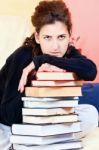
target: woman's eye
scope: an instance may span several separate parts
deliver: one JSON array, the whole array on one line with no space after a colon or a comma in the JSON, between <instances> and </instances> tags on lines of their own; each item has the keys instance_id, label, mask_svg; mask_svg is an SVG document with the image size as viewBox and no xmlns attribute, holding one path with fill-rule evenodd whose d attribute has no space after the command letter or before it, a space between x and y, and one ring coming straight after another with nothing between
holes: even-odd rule
<instances>
[{"instance_id":1,"label":"woman's eye","mask_svg":"<svg viewBox=\"0 0 99 150\"><path fill-rule=\"evenodd\" d=\"M51 36L45 36L44 39L49 40L51 39Z\"/></svg>"},{"instance_id":2,"label":"woman's eye","mask_svg":"<svg viewBox=\"0 0 99 150\"><path fill-rule=\"evenodd\" d=\"M58 39L62 40L66 38L66 36L65 35L61 35L57 37L59 38Z\"/></svg>"}]
</instances>

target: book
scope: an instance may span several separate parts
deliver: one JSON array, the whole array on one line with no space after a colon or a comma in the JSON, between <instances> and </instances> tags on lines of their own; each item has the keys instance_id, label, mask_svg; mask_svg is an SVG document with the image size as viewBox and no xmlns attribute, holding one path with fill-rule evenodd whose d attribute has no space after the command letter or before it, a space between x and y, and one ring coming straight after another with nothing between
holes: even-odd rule
<instances>
[{"instance_id":1,"label":"book","mask_svg":"<svg viewBox=\"0 0 99 150\"><path fill-rule=\"evenodd\" d=\"M38 124L48 124L61 123L70 122L74 122L78 121L78 115L74 113L74 114L65 115L51 116L46 116L48 117L44 116L27 116L23 115L23 123L27 123Z\"/></svg>"},{"instance_id":2,"label":"book","mask_svg":"<svg viewBox=\"0 0 99 150\"><path fill-rule=\"evenodd\" d=\"M78 100L73 100L75 99L71 100L59 100L61 101L57 100L59 101L47 102L37 102L26 100L28 101L25 100L23 104L24 107L31 108L56 108L69 107L74 107L78 106Z\"/></svg>"},{"instance_id":3,"label":"book","mask_svg":"<svg viewBox=\"0 0 99 150\"><path fill-rule=\"evenodd\" d=\"M69 96L82 96L82 93L81 86L72 86L74 87L68 86L70 87L26 87L25 90L25 94L26 96L37 97L63 97L66 96L64 97Z\"/></svg>"},{"instance_id":4,"label":"book","mask_svg":"<svg viewBox=\"0 0 99 150\"><path fill-rule=\"evenodd\" d=\"M74 138L74 134L73 133L70 133L66 134L56 135L43 137L39 136L32 136L18 135L11 135L10 140L11 143L22 144L38 145L50 144L66 141L75 139Z\"/></svg>"},{"instance_id":5,"label":"book","mask_svg":"<svg viewBox=\"0 0 99 150\"><path fill-rule=\"evenodd\" d=\"M56 81L52 80L54 81L44 80L32 80L31 83L32 86L37 86L41 87L46 86L60 86L58 87L63 86L82 86L82 82L80 81L67 81L63 80L62 82L62 80L58 81L59 80Z\"/></svg>"},{"instance_id":6,"label":"book","mask_svg":"<svg viewBox=\"0 0 99 150\"><path fill-rule=\"evenodd\" d=\"M37 109L39 108L34 109L30 108L22 108L22 115L30 115L41 116L39 115L44 116L56 115L69 114L74 113L74 108L72 107L67 107L65 108L53 108L47 109L45 108L41 109L43 108L39 109L41 108Z\"/></svg>"},{"instance_id":7,"label":"book","mask_svg":"<svg viewBox=\"0 0 99 150\"><path fill-rule=\"evenodd\" d=\"M29 145L31 146L27 145L29 146L25 145L13 144L13 148L19 150L52 150L50 149L55 150L76 150L82 148L82 142L79 140L74 140L70 141L66 142L68 141L66 141L54 144L45 145L35 146Z\"/></svg>"},{"instance_id":8,"label":"book","mask_svg":"<svg viewBox=\"0 0 99 150\"><path fill-rule=\"evenodd\" d=\"M77 80L77 77L75 73L71 72L37 72L36 75L36 79L39 80Z\"/></svg>"},{"instance_id":9,"label":"book","mask_svg":"<svg viewBox=\"0 0 99 150\"><path fill-rule=\"evenodd\" d=\"M72 97L74 96L70 97L36 97L24 96L26 97L22 97L22 101L27 101L40 102L50 102L57 101L60 100L58 101L63 100L79 100L79 97L78 96Z\"/></svg>"},{"instance_id":10,"label":"book","mask_svg":"<svg viewBox=\"0 0 99 150\"><path fill-rule=\"evenodd\" d=\"M80 132L81 131L80 126L80 122L74 122L72 123L53 124L46 124L42 125L28 124L13 124L11 130L12 130L12 134L21 135L41 136L47 136L60 134Z\"/></svg>"}]
</instances>

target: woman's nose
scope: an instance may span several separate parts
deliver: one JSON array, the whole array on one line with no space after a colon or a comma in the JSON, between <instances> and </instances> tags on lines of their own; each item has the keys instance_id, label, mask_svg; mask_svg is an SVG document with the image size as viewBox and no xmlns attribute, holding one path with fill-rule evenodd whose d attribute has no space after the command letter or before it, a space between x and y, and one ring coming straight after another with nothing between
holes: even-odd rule
<instances>
[{"instance_id":1,"label":"woman's nose","mask_svg":"<svg viewBox=\"0 0 99 150\"><path fill-rule=\"evenodd\" d=\"M59 45L58 41L57 40L53 40L52 45L53 45L53 49L56 50L58 49Z\"/></svg>"}]
</instances>

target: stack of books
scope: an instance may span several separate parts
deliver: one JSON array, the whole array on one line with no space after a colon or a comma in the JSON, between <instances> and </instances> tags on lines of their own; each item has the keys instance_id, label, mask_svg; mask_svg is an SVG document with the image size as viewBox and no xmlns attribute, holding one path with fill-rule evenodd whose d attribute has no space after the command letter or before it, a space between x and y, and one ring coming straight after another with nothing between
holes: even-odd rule
<instances>
[{"instance_id":1,"label":"stack of books","mask_svg":"<svg viewBox=\"0 0 99 150\"><path fill-rule=\"evenodd\" d=\"M32 82L32 86L30 87L26 87L25 90L25 97L22 97L22 99L24 106L22 109L23 123L21 124L13 124L12 127L12 134L10 140L13 145L14 149L21 150L19 149L34 150L49 150L54 149L52 150L73 149L78 149L82 148L82 143L81 141L76 139L74 135L74 133L79 132L81 132L80 126L80 122L78 118L78 114L75 113L75 109L78 105L78 100L79 102L78 96L82 96L81 88L82 84L82 82L77 80L72 72L39 72L35 75L37 76L37 80L33 80Z\"/></svg>"}]
</instances>

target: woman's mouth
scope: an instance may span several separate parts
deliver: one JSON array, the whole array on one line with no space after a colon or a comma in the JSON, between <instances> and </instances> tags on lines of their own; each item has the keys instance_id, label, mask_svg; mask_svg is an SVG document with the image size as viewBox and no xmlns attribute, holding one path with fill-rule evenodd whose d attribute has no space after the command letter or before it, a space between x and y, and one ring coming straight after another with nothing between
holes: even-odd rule
<instances>
[{"instance_id":1,"label":"woman's mouth","mask_svg":"<svg viewBox=\"0 0 99 150\"><path fill-rule=\"evenodd\" d=\"M57 56L59 57L60 56L60 52L50 52L50 55Z\"/></svg>"}]
</instances>

